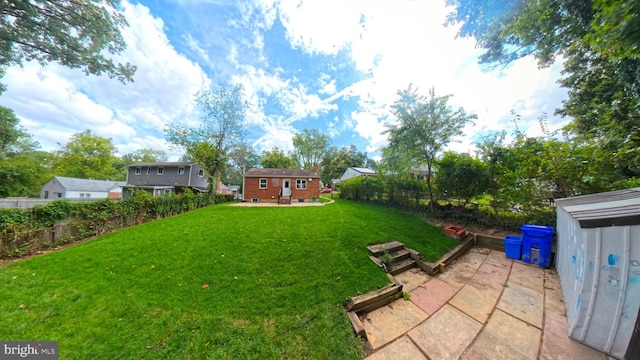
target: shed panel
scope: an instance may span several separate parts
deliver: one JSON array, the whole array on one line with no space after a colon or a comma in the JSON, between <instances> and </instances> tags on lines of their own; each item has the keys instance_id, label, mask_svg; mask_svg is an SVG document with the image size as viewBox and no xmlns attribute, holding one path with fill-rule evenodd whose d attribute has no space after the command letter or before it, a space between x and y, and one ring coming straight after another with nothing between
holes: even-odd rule
<instances>
[{"instance_id":1,"label":"shed panel","mask_svg":"<svg viewBox=\"0 0 640 360\"><path fill-rule=\"evenodd\" d=\"M581 197L577 199L561 199L558 203L557 214L558 218L557 228L558 244L556 265L562 286L567 312L569 336L588 345L618 358L623 358L629 347L632 334L637 321L640 307L640 223L632 219L637 218L640 201L640 188ZM617 220L623 218L629 220L622 224ZM584 219L595 220L587 223Z\"/></svg>"}]
</instances>

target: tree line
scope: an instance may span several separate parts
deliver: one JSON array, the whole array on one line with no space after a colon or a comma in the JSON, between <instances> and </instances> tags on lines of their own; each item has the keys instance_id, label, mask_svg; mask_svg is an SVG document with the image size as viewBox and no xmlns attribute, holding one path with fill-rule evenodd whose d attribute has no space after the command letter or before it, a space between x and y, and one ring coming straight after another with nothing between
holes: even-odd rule
<instances>
[{"instance_id":1,"label":"tree line","mask_svg":"<svg viewBox=\"0 0 640 360\"><path fill-rule=\"evenodd\" d=\"M294 149L288 153L276 147L259 153L246 143L242 124L243 114L242 87L219 85L218 92L204 91L195 100L203 107L228 109L229 97L235 97L239 106L226 114L204 113L200 128L188 128L176 123L168 124L166 130L167 141L184 151L180 160L198 162L205 170L213 185L218 175L225 184L242 184L242 175L252 167L261 167L311 169L317 164L321 170L320 176L326 184L330 184L332 179L339 178L349 166L369 166L373 162L353 145L339 148L332 146L330 138L316 129L305 129L292 137ZM0 107L0 178L2 182L0 189L0 197L37 197L41 185L55 175L76 178L125 181L129 164L167 161L168 157L166 150L144 148L119 156L111 138L102 137L89 130L72 135L67 143L59 144L59 149L50 152L42 151L38 142L19 124L19 120L9 108ZM218 127L218 119L229 122Z\"/></svg>"}]
</instances>

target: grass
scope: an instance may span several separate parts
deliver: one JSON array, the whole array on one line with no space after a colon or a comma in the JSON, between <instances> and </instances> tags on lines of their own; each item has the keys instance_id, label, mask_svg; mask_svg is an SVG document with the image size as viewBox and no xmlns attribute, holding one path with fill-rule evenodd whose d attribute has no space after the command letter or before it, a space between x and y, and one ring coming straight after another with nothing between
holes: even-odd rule
<instances>
[{"instance_id":1,"label":"grass","mask_svg":"<svg viewBox=\"0 0 640 360\"><path fill-rule=\"evenodd\" d=\"M416 217L385 208L338 200L335 204L319 207L235 207L219 205L119 231L67 249L0 267L0 340L60 341L60 359L267 359L278 358L301 359L357 359L363 356L361 344L354 336L342 307L348 298L388 284L388 279L368 257L366 245L396 239L421 252L429 260L434 260L455 246L456 242L443 235L442 231Z\"/></svg>"}]
</instances>

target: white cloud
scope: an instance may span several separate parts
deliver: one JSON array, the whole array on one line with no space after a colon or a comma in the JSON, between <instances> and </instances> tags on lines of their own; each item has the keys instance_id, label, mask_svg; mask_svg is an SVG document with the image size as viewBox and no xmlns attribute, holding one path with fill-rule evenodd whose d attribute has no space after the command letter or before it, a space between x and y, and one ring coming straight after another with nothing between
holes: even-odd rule
<instances>
[{"instance_id":1,"label":"white cloud","mask_svg":"<svg viewBox=\"0 0 640 360\"><path fill-rule=\"evenodd\" d=\"M538 69L534 59L524 58L503 71L482 72L477 60L480 50L476 49L473 39L455 39L457 28L442 26L450 10L443 2L389 1L368 1L364 7L361 3L295 1L279 3L279 10L293 46L298 46L310 53L336 54L338 50L347 46L358 70L368 73L367 79L352 85L339 95L358 96L361 110L351 115L355 123L354 130L370 142L367 151L374 151L386 142L383 136L376 133L380 128L381 118L389 115L389 106L396 100L396 91L412 84L425 94L433 85L437 95L453 94L449 104L456 107L464 107L467 112L478 114L478 126L492 129L503 129L511 117L510 111L514 110L522 116L524 128L528 128L544 111L549 115L550 123L558 126L567 122L553 116L554 109L559 106L566 93L555 84L561 66L560 62L548 69ZM452 143L450 149L467 151L473 147L471 139L479 127L466 127L461 143Z\"/></svg>"},{"instance_id":2,"label":"white cloud","mask_svg":"<svg viewBox=\"0 0 640 360\"><path fill-rule=\"evenodd\" d=\"M3 80L9 87L0 100L2 104L13 109L31 134L42 143L44 151L57 148L56 142L66 143L71 135L89 129L100 136L113 138L114 144L131 149L154 146L162 146L161 150L166 150L162 139L164 135L162 130L167 122L191 116L194 109L193 98L194 93L210 83L200 66L177 53L165 36L163 20L151 16L149 9L139 4L133 5L125 0L122 4L129 26L121 31L128 46L126 50L114 59L120 62L130 62L138 66L133 83L121 84L107 77L86 76L80 71L52 64L43 67L36 63L31 62L22 67L9 68Z\"/></svg>"},{"instance_id":3,"label":"white cloud","mask_svg":"<svg viewBox=\"0 0 640 360\"><path fill-rule=\"evenodd\" d=\"M277 4L281 21L286 29L289 42L295 47L309 53L337 54L342 49L359 38L362 32L362 24L360 24L363 3L359 3L357 7L339 0L312 1L286 0Z\"/></svg>"}]
</instances>

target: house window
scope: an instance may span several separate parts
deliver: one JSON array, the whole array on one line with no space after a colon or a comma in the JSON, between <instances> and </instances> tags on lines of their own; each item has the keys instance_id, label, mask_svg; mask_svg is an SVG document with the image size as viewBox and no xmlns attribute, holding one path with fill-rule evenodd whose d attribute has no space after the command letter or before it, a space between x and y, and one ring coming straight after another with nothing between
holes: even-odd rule
<instances>
[{"instance_id":1,"label":"house window","mask_svg":"<svg viewBox=\"0 0 640 360\"><path fill-rule=\"evenodd\" d=\"M157 171L157 175L163 175L164 173L164 168L162 167L158 167Z\"/></svg>"},{"instance_id":2,"label":"house window","mask_svg":"<svg viewBox=\"0 0 640 360\"><path fill-rule=\"evenodd\" d=\"M81 199L84 199L85 198L85 194L83 193L81 193L80 196Z\"/></svg>"},{"instance_id":3,"label":"house window","mask_svg":"<svg viewBox=\"0 0 640 360\"><path fill-rule=\"evenodd\" d=\"M44 198L47 199L49 198L49 192L45 190L44 194Z\"/></svg>"},{"instance_id":4,"label":"house window","mask_svg":"<svg viewBox=\"0 0 640 360\"><path fill-rule=\"evenodd\" d=\"M203 177L204 175L204 171L203 169L199 169L198 173L198 177Z\"/></svg>"},{"instance_id":5,"label":"house window","mask_svg":"<svg viewBox=\"0 0 640 360\"><path fill-rule=\"evenodd\" d=\"M135 170L135 175L140 175L141 173L141 169L140 167L136 167Z\"/></svg>"},{"instance_id":6,"label":"house window","mask_svg":"<svg viewBox=\"0 0 640 360\"><path fill-rule=\"evenodd\" d=\"M305 189L307 188L307 184L306 179L296 179L296 189Z\"/></svg>"},{"instance_id":7,"label":"house window","mask_svg":"<svg viewBox=\"0 0 640 360\"><path fill-rule=\"evenodd\" d=\"M267 179L265 178L261 178L260 181L259 188L262 189L266 189L267 187Z\"/></svg>"},{"instance_id":8,"label":"house window","mask_svg":"<svg viewBox=\"0 0 640 360\"><path fill-rule=\"evenodd\" d=\"M91 196L91 194L87 193L85 196L86 199L89 199Z\"/></svg>"},{"instance_id":9,"label":"house window","mask_svg":"<svg viewBox=\"0 0 640 360\"><path fill-rule=\"evenodd\" d=\"M179 167L177 171L178 176L179 175L183 175L185 171L185 168L183 167Z\"/></svg>"},{"instance_id":10,"label":"house window","mask_svg":"<svg viewBox=\"0 0 640 360\"><path fill-rule=\"evenodd\" d=\"M147 167L146 175L150 175L151 171L151 167Z\"/></svg>"}]
</instances>

